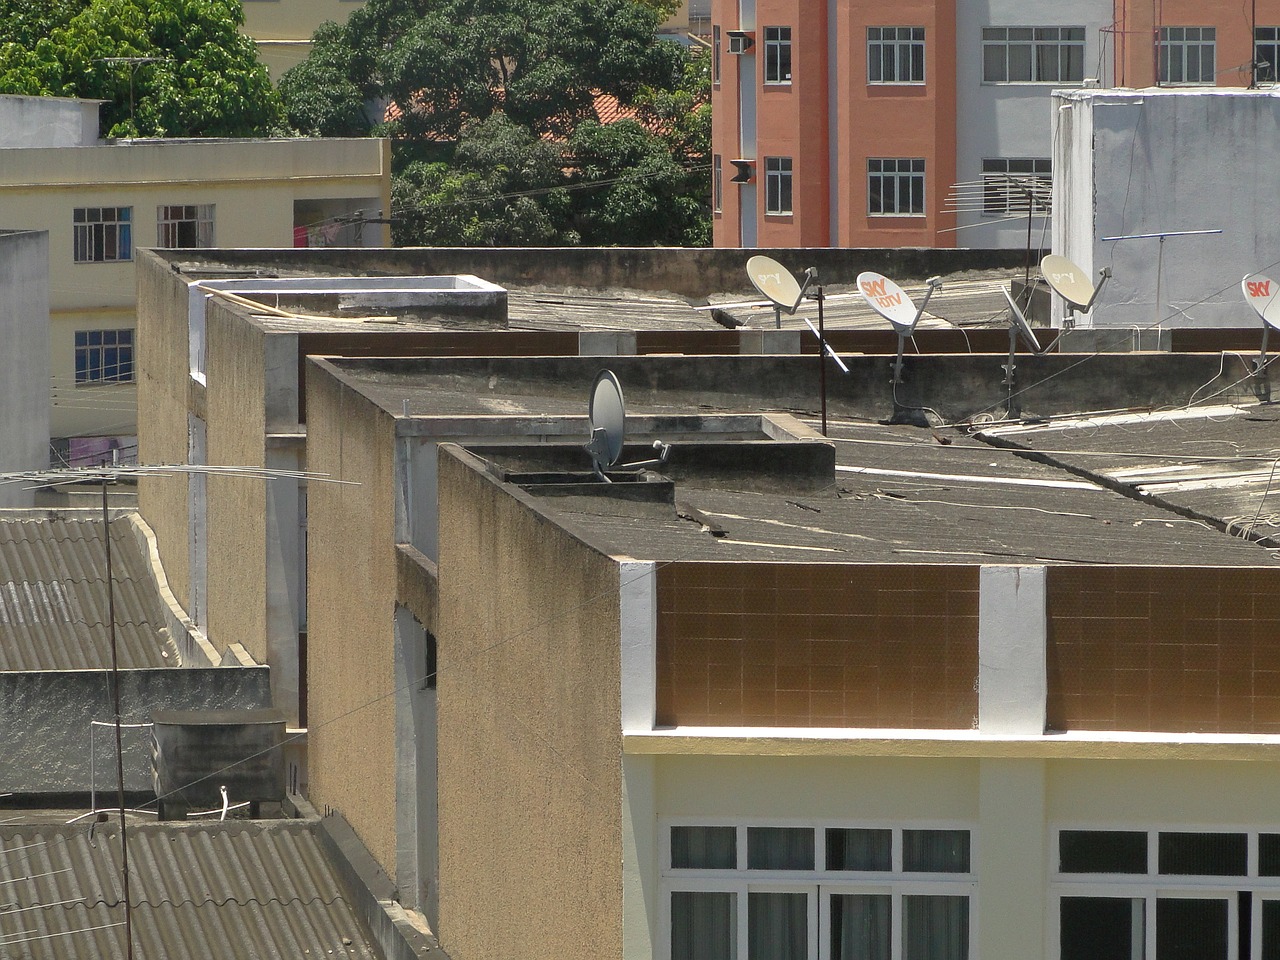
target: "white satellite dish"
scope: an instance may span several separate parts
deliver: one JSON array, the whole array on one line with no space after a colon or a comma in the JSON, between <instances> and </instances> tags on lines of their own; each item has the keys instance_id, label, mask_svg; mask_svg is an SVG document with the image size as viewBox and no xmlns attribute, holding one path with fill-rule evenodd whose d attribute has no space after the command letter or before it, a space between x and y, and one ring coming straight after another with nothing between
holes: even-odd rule
<instances>
[{"instance_id":1,"label":"white satellite dish","mask_svg":"<svg viewBox=\"0 0 1280 960\"><path fill-rule=\"evenodd\" d=\"M1071 310L1087 313L1092 307L1105 282L1111 275L1110 267L1101 270L1102 282L1095 288L1087 272L1068 258L1058 255L1048 255L1042 259L1040 267L1042 275L1051 288L1065 301Z\"/></svg>"},{"instance_id":2,"label":"white satellite dish","mask_svg":"<svg viewBox=\"0 0 1280 960\"><path fill-rule=\"evenodd\" d=\"M747 261L747 272L752 283L759 292L781 310L785 310L789 315L795 312L803 297L802 288L790 271L778 262L766 256L756 254Z\"/></svg>"},{"instance_id":3,"label":"white satellite dish","mask_svg":"<svg viewBox=\"0 0 1280 960\"><path fill-rule=\"evenodd\" d=\"M1253 274L1242 279L1241 288L1246 300L1268 326L1280 329L1280 284L1262 274Z\"/></svg>"},{"instance_id":4,"label":"white satellite dish","mask_svg":"<svg viewBox=\"0 0 1280 960\"><path fill-rule=\"evenodd\" d=\"M596 378L590 391L588 409L590 440L585 449L591 456L595 473L603 478L607 469L617 463L623 448L625 429L625 403L621 386L615 374L609 370L602 370Z\"/></svg>"},{"instance_id":5,"label":"white satellite dish","mask_svg":"<svg viewBox=\"0 0 1280 960\"><path fill-rule=\"evenodd\" d=\"M1016 343L1016 334L1021 334L1034 353L1038 355L1041 351L1039 341L1025 316L1008 290L1002 286L1001 291L1005 298L1010 309L1011 317L1011 328L1014 333L1011 337L1010 352L1012 357Z\"/></svg>"},{"instance_id":6,"label":"white satellite dish","mask_svg":"<svg viewBox=\"0 0 1280 960\"><path fill-rule=\"evenodd\" d=\"M920 315L910 297L892 280L877 273L868 271L859 274L856 281L859 291L868 304L881 316L888 321L900 335L910 336Z\"/></svg>"}]
</instances>

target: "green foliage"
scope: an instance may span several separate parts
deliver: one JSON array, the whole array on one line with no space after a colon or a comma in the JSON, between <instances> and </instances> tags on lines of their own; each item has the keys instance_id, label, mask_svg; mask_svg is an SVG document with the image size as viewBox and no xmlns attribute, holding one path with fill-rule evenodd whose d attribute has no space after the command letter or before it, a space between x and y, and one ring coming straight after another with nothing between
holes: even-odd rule
<instances>
[{"instance_id":1,"label":"green foliage","mask_svg":"<svg viewBox=\"0 0 1280 960\"><path fill-rule=\"evenodd\" d=\"M656 27L669 12L669 0L371 0L342 26L327 24L316 34L310 59L284 75L280 85L292 126L308 134L346 136L380 132L393 136L397 161L393 181L393 234L398 244L706 244L709 239L709 87L705 59L656 37ZM600 93L636 108L641 120L600 125L594 105ZM378 122L388 104L387 123Z\"/></svg>"},{"instance_id":2,"label":"green foliage","mask_svg":"<svg viewBox=\"0 0 1280 960\"><path fill-rule=\"evenodd\" d=\"M258 57L252 41L237 31L243 16L239 0L56 0L28 9L15 0L0 0L0 92L109 100L103 110L103 127L108 136L247 136L267 134L284 126L283 105ZM123 62L121 58L138 59L142 62Z\"/></svg>"}]
</instances>

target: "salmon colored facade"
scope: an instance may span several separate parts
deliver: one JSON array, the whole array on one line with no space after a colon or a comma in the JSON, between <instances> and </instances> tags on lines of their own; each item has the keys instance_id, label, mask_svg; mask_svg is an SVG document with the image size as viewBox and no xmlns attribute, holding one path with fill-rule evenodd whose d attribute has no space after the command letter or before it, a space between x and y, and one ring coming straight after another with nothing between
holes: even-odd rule
<instances>
[{"instance_id":1,"label":"salmon colored facade","mask_svg":"<svg viewBox=\"0 0 1280 960\"><path fill-rule=\"evenodd\" d=\"M984 206L957 204L955 185L1047 160L1052 152L1048 92L1057 86L1249 85L1256 80L1266 86L1280 71L1280 0L1242 4L1185 0L992 0L982 9L953 0L904 0L891 4L856 0L714 0L712 8L713 76L713 238L719 247L1022 246L1025 230ZM899 76L875 58L918 57ZM989 58L1008 73L993 77ZM1069 79L1055 72L1060 54ZM1000 167L1004 157L1022 166Z\"/></svg>"}]
</instances>

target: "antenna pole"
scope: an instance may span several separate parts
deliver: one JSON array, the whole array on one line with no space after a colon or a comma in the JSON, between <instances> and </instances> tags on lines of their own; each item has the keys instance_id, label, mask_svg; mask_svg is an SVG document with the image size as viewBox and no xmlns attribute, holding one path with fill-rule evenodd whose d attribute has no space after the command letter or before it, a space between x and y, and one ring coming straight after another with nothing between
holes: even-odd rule
<instances>
[{"instance_id":1,"label":"antenna pole","mask_svg":"<svg viewBox=\"0 0 1280 960\"><path fill-rule=\"evenodd\" d=\"M119 813L122 866L122 879L125 919L126 955L128 960L134 958L131 927L131 906L126 827L119 672L113 582L110 520L107 489L109 476L104 473L102 480L102 506L104 526L109 632L112 662L112 680L116 750L117 794Z\"/></svg>"},{"instance_id":2,"label":"antenna pole","mask_svg":"<svg viewBox=\"0 0 1280 960\"><path fill-rule=\"evenodd\" d=\"M820 382L821 406L821 429L824 437L828 435L827 418L826 347L824 323L824 294L823 287L820 282L817 287L819 344Z\"/></svg>"}]
</instances>

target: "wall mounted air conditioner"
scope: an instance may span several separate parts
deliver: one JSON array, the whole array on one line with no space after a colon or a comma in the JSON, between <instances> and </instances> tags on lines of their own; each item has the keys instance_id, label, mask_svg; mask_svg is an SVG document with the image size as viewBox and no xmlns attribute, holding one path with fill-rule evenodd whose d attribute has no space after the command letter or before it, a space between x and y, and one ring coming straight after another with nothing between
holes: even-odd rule
<instances>
[{"instance_id":1,"label":"wall mounted air conditioner","mask_svg":"<svg viewBox=\"0 0 1280 960\"><path fill-rule=\"evenodd\" d=\"M728 53L736 55L742 55L748 53L754 47L754 32L749 31L731 30L726 32L728 37Z\"/></svg>"},{"instance_id":2,"label":"wall mounted air conditioner","mask_svg":"<svg viewBox=\"0 0 1280 960\"><path fill-rule=\"evenodd\" d=\"M736 169L736 173L730 180L731 183L736 183L740 184L753 183L756 181L756 161L752 159L734 159L729 161Z\"/></svg>"}]
</instances>

